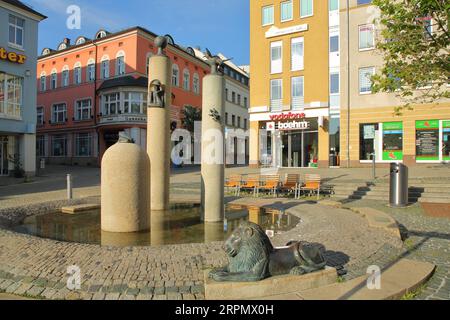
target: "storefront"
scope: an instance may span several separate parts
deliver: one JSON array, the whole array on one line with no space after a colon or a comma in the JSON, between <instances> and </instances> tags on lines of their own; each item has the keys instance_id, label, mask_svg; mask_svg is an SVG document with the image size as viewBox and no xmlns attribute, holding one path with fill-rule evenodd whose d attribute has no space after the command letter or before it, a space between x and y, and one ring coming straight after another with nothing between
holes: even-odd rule
<instances>
[{"instance_id":1,"label":"storefront","mask_svg":"<svg viewBox=\"0 0 450 320\"><path fill-rule=\"evenodd\" d=\"M450 161L450 120L420 120L415 123L416 133L416 161L419 163L433 163L437 162Z\"/></svg>"},{"instance_id":2,"label":"storefront","mask_svg":"<svg viewBox=\"0 0 450 320\"><path fill-rule=\"evenodd\" d=\"M260 164L264 166L270 166L292 168L317 168L319 164L319 127L323 125L324 118L320 117L306 118L304 113L288 113L270 117L270 121L259 121L260 145Z\"/></svg>"}]
</instances>

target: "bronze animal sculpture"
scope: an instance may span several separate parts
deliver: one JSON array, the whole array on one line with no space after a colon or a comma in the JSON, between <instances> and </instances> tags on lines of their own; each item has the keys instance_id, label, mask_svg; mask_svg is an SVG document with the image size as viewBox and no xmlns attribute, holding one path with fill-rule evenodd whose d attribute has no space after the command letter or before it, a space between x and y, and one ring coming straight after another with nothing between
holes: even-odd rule
<instances>
[{"instance_id":1,"label":"bronze animal sculpture","mask_svg":"<svg viewBox=\"0 0 450 320\"><path fill-rule=\"evenodd\" d=\"M323 269L326 264L325 258L317 247L306 246L299 242L290 242L286 247L278 248L273 247L268 237L259 225L249 222L243 222L232 234L226 241L224 245L224 249L227 254L229 259L229 263L227 267L212 270L209 274L209 277L220 282L230 281L241 282L259 281L272 276L288 274L292 274L299 275L309 273Z\"/></svg>"}]
</instances>

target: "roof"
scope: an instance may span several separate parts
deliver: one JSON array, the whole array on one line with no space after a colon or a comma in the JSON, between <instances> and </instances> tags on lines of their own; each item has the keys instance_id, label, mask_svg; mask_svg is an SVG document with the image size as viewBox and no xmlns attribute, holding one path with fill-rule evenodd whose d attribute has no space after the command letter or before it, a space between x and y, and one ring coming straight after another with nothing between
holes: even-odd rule
<instances>
[{"instance_id":1,"label":"roof","mask_svg":"<svg viewBox=\"0 0 450 320\"><path fill-rule=\"evenodd\" d=\"M124 76L122 77L121 77L105 80L99 88L98 91L116 87L122 87L126 86L131 87L142 87L147 88L148 86L148 78L146 77L140 77L136 78L132 76Z\"/></svg>"},{"instance_id":2,"label":"roof","mask_svg":"<svg viewBox=\"0 0 450 320\"><path fill-rule=\"evenodd\" d=\"M42 19L46 19L48 17L36 11L30 7L18 0L0 0L1 1L9 4L21 9L38 16L42 18Z\"/></svg>"},{"instance_id":3,"label":"roof","mask_svg":"<svg viewBox=\"0 0 450 320\"><path fill-rule=\"evenodd\" d=\"M231 60L228 60L229 61L225 61L225 65L226 65L235 71L249 78L249 74L243 69L234 64ZM204 53L200 50L196 48L194 48L194 51L197 57L205 61L207 59ZM226 56L221 53L219 53L216 55L222 59L222 60L226 60L228 59Z\"/></svg>"}]
</instances>

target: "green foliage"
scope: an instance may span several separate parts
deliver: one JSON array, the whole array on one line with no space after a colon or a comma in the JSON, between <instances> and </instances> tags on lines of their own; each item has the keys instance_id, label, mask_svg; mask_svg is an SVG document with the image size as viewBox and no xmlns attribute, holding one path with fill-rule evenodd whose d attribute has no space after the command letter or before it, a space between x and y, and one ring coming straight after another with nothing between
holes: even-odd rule
<instances>
[{"instance_id":1,"label":"green foliage","mask_svg":"<svg viewBox=\"0 0 450 320\"><path fill-rule=\"evenodd\" d=\"M384 65L380 72L372 78L374 92L395 92L406 104L396 109L396 113L400 113L405 108L411 108L411 104L430 103L443 98L450 98L450 92L447 87L450 77L450 60L449 55L450 41L449 26L450 4L449 0L374 0L373 4L379 7L381 15L375 23L380 25L381 30L377 42L377 49L384 58ZM426 27L431 25L432 32Z\"/></svg>"},{"instance_id":2,"label":"green foliage","mask_svg":"<svg viewBox=\"0 0 450 320\"><path fill-rule=\"evenodd\" d=\"M194 125L196 121L201 121L201 110L192 106L188 105L186 105L183 110L183 119L182 121L184 128L190 132L194 132Z\"/></svg>"}]
</instances>

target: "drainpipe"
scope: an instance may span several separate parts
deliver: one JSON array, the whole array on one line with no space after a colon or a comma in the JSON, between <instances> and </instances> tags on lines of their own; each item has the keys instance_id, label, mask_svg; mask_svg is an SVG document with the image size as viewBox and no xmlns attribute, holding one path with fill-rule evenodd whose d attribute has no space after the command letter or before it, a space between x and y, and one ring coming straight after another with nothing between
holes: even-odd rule
<instances>
[{"instance_id":1,"label":"drainpipe","mask_svg":"<svg viewBox=\"0 0 450 320\"><path fill-rule=\"evenodd\" d=\"M97 75L98 67L97 69L98 51L98 45L96 44L96 40L94 40L93 43L95 47L95 64L94 85L94 93L93 97L94 103L94 121L95 129L97 136L97 161L100 165L99 161L100 151L100 137L99 130L97 124L98 124L97 117Z\"/></svg>"},{"instance_id":2,"label":"drainpipe","mask_svg":"<svg viewBox=\"0 0 450 320\"><path fill-rule=\"evenodd\" d=\"M351 98L350 93L351 92L350 87L350 78L351 80L350 71L350 10L349 5L350 7L350 2L351 1L347 0L347 6L346 10L347 18L347 168L351 167L350 166L350 107L351 103L350 102Z\"/></svg>"}]
</instances>

